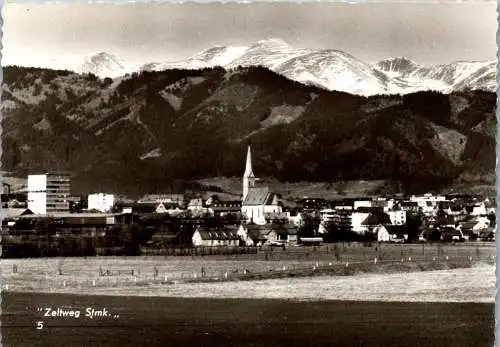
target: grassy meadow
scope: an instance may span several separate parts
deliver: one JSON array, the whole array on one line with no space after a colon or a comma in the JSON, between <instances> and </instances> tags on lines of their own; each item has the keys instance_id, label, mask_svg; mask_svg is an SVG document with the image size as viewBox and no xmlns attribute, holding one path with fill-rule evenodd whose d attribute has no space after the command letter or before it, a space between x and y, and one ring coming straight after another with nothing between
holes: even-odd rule
<instances>
[{"instance_id":1,"label":"grassy meadow","mask_svg":"<svg viewBox=\"0 0 500 347\"><path fill-rule=\"evenodd\" d=\"M486 243L468 244L380 244L369 247L362 244L334 244L318 247L289 247L285 250L280 248L266 249L253 254L206 256L128 257L105 257L4 259L0 264L2 289L10 291L77 291L86 289L111 288L117 289L132 285L149 285L163 283L242 281L291 277L306 277L328 275L356 275L366 273L376 273L381 274L410 272L426 270L448 270L461 267L470 267L479 262L494 263L495 245Z\"/></svg>"}]
</instances>

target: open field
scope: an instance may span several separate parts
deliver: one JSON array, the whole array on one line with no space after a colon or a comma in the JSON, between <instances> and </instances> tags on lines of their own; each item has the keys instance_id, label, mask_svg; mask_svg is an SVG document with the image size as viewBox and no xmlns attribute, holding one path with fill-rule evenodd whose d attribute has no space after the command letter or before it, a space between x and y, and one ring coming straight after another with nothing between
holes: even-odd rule
<instances>
[{"instance_id":1,"label":"open field","mask_svg":"<svg viewBox=\"0 0 500 347\"><path fill-rule=\"evenodd\" d=\"M8 347L55 346L177 346L279 347L318 346L394 346L452 346L457 347L492 346L494 341L494 304L470 303L437 303L357 301L311 301L305 302L285 300L245 299L213 299L139 297L21 293L2 293L2 320L1 324L2 346ZM78 320L59 317L45 318L35 311L37 307L64 307L82 311L82 315ZM83 317L86 307L105 309L120 316L115 319L89 319ZM35 329L36 321L41 321L45 324L42 330Z\"/></svg>"},{"instance_id":2,"label":"open field","mask_svg":"<svg viewBox=\"0 0 500 347\"><path fill-rule=\"evenodd\" d=\"M328 269L330 265L344 268L346 264L333 260L331 251L316 252L316 261L299 250L279 253L281 260L271 260L231 259L224 257L170 257L166 258L130 257L61 258L41 259L4 259L0 264L2 284L9 283L8 291L3 285L1 333L3 346L135 346L259 346L263 347L326 346L492 346L494 337L495 266L494 261L495 248L490 245L462 245L444 245L443 255L433 260L433 254L438 252L436 245L425 245L426 256L416 254L422 245L382 245L385 257L401 255L402 250L406 258L402 263L390 261L349 263L348 267L361 269L352 276L315 276L245 281L233 280L211 282L197 282L187 273L205 266L208 272L252 267L255 272L272 268L276 273L280 266L308 267L309 271L318 264L320 270ZM46 307L79 310L83 313L80 318L44 317L37 309ZM83 317L88 307L100 310L104 308L118 317L93 319ZM351 259L362 259L364 249L375 250L360 245L352 245L342 255ZM178 279L166 282L152 280L154 266ZM439 271L418 271L423 265L441 267ZM111 271L112 276L99 276L99 268ZM45 327L38 331L35 326L40 320ZM124 273L134 268L134 276ZM364 273L367 264L371 264L371 270ZM465 268L449 268L458 264Z\"/></svg>"},{"instance_id":3,"label":"open field","mask_svg":"<svg viewBox=\"0 0 500 347\"><path fill-rule=\"evenodd\" d=\"M471 267L442 270L394 273L359 273L353 276L327 276L284 278L249 281L188 282L171 282L167 283L150 281L139 283L124 281L117 284L112 281L98 283L95 287L86 283L71 287L72 282L65 287L55 281L48 287L42 287L22 288L20 283L13 282L12 288L30 292L79 293L98 295L177 297L189 298L282 299L298 301L346 300L353 301L427 302L474 302L493 303L495 299L495 268L493 264L477 263Z\"/></svg>"},{"instance_id":4,"label":"open field","mask_svg":"<svg viewBox=\"0 0 500 347\"><path fill-rule=\"evenodd\" d=\"M250 255L202 257L120 257L9 259L2 260L0 267L3 290L12 291L60 292L73 293L84 292L119 295L157 295L197 297L213 296L232 297L266 297L268 286L277 286L279 295L289 292L289 299L330 299L334 298L356 300L374 295L374 300L399 299L432 300L433 295L437 295L435 300L463 301L467 298L479 301L486 301L494 296L487 290L494 289L494 275L493 268L495 249L491 244L429 245L406 245L390 244L370 247L354 244L336 253L327 247L313 248L297 247L286 250L274 249L268 260L250 259ZM381 278L380 286L393 286L400 280L400 294L387 296L387 290L375 290L384 295L373 294L371 286L361 285L372 280L375 289L377 278ZM416 292L404 287L412 277L404 276L422 276L411 283L425 286ZM463 276L463 292L458 288L454 293L453 284L457 276ZM332 282L351 289L345 291L347 297L343 297L339 288L332 287ZM433 281L450 284L443 287L433 287ZM315 281L319 281L317 286L307 286ZM252 255L259 258L263 254Z\"/></svg>"}]
</instances>

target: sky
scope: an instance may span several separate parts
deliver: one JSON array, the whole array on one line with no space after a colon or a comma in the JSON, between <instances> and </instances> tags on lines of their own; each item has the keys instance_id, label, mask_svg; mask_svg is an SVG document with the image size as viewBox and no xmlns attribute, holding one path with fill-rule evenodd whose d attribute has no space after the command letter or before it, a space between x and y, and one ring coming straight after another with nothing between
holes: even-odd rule
<instances>
[{"instance_id":1,"label":"sky","mask_svg":"<svg viewBox=\"0 0 500 347\"><path fill-rule=\"evenodd\" d=\"M422 64L444 64L459 60L490 60L496 58L496 34L497 26L496 1L383 3L370 1L362 3L305 3L195 4L142 3L128 4L93 4L81 2L40 4L32 3L6 3L3 7L2 65L46 66L52 64L80 64L86 56L102 51L110 53L131 64L174 61L186 58L215 45L245 45L267 38L280 38L295 48L319 48L340 49L366 62L375 62L388 57L404 56Z\"/></svg>"}]
</instances>

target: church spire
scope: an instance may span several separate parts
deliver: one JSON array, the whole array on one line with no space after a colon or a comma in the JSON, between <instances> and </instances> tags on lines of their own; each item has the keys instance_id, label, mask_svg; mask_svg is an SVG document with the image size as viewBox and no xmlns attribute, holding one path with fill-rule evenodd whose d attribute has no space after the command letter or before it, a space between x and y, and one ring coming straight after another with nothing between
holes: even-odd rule
<instances>
[{"instance_id":1,"label":"church spire","mask_svg":"<svg viewBox=\"0 0 500 347\"><path fill-rule=\"evenodd\" d=\"M251 148L249 144L247 152L246 165L244 175L244 177L250 178L248 177L255 177L253 173L252 167L251 154Z\"/></svg>"},{"instance_id":2,"label":"church spire","mask_svg":"<svg viewBox=\"0 0 500 347\"><path fill-rule=\"evenodd\" d=\"M243 193L242 197L244 201L248 193L250 187L253 187L255 184L255 180L256 180L252 169L251 152L251 148L252 147L248 146L247 154L245 171L243 177Z\"/></svg>"}]
</instances>

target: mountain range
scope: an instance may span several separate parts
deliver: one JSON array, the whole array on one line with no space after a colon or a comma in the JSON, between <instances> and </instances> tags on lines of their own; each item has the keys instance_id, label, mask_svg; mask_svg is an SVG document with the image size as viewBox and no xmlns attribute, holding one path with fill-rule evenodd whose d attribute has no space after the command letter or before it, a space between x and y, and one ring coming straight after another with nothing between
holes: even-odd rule
<instances>
[{"instance_id":1,"label":"mountain range","mask_svg":"<svg viewBox=\"0 0 500 347\"><path fill-rule=\"evenodd\" d=\"M481 182L494 183L496 122L495 113L496 95L492 92L477 90L456 91L449 94L428 91L401 95L361 96L298 83L264 67L206 68L194 70L175 69L139 72L115 79L100 79L94 75L55 70L5 66L2 89L3 141L2 169L21 177L33 172L63 170L72 172L75 192L107 191L133 195L170 189L178 180L195 180L208 177L240 177L243 171L247 144L251 144L254 155L254 172L261 177L274 177L283 182L310 181L375 180L400 181L407 192L427 191L434 187L445 187L454 182ZM416 69L411 63L400 60L387 63L381 67L392 73Z\"/></svg>"},{"instance_id":2,"label":"mountain range","mask_svg":"<svg viewBox=\"0 0 500 347\"><path fill-rule=\"evenodd\" d=\"M174 62L150 62L137 66L127 65L111 54L102 52L87 57L79 72L96 74L101 77L117 77L135 71L159 71L169 69L199 69L220 66L230 70L237 67L262 66L290 79L304 84L318 87L333 91L339 91L366 96L381 94L406 94L426 90L433 90L445 93L467 90L479 90L496 91L496 60L481 62L453 62L449 64L430 66L424 66L403 57L386 59L375 63L365 62L341 50L327 49L296 49L279 39L269 39L259 41L247 46L217 46L206 49L186 60Z\"/></svg>"}]
</instances>

